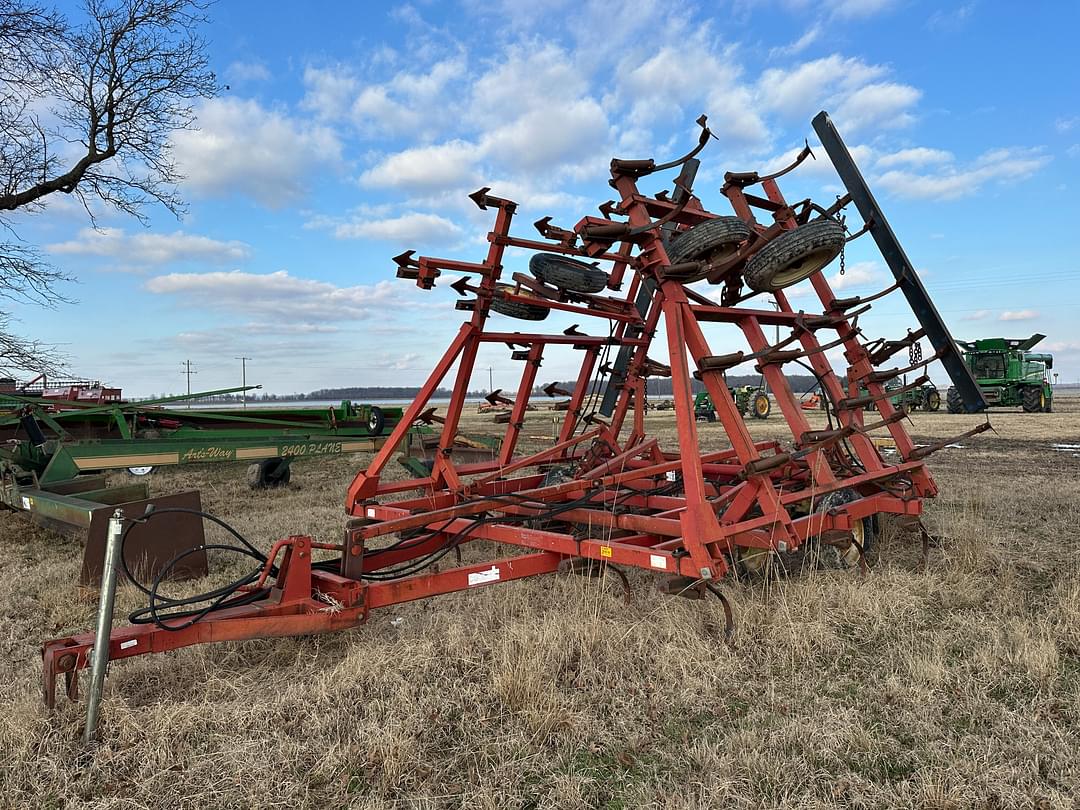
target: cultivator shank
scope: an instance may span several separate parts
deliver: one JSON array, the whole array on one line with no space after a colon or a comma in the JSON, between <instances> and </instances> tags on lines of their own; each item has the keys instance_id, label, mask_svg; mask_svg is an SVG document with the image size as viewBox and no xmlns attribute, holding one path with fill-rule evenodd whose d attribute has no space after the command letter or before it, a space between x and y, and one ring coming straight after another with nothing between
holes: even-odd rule
<instances>
[{"instance_id":1,"label":"cultivator shank","mask_svg":"<svg viewBox=\"0 0 1080 810\"><path fill-rule=\"evenodd\" d=\"M258 600L216 611L183 630L167 629L168 621L115 631L112 646L118 657L207 641L329 631L356 624L377 607L559 570L589 570L587 562L639 568L666 576L665 591L705 593L734 568L816 542L850 548L854 530L873 515L890 514L916 519L937 489L884 385L908 369L880 370L879 365L918 337L868 343L857 323L877 297L838 300L822 271L844 247L845 228L836 217L855 192L827 209L808 200L790 205L776 181L809 155L777 174L728 173L722 190L733 211L721 215L705 209L692 189L700 152L711 136L702 118L699 145L677 161L612 160L610 181L619 199L601 204L601 217L584 216L572 229L558 228L547 218L535 223L543 242L510 235L516 204L481 189L471 199L496 215L483 262L400 255L397 274L428 290L444 272L460 274L458 309L470 313L389 439L349 487L346 505L350 520L336 558L313 564L311 538L284 540L264 567L267 582L275 554L283 557L275 582ZM488 459L460 459L455 440L479 349L486 344L505 344L523 370L498 452ZM568 397L562 428L550 448L519 454L525 415L543 362L557 352L574 352L581 360L574 388L547 390ZM791 433L787 441L754 441L728 392L725 371L750 360L763 376ZM426 474L404 481L383 481L384 469L416 420L432 421L429 401L453 370L452 394ZM649 376L671 376L678 443L668 448L647 433L645 383ZM785 375L792 363L812 370L830 407L828 427L814 429ZM703 452L693 405L695 378L708 390L729 447ZM57 672L79 669L92 640L85 635L46 645L46 691ZM446 555L477 539L507 550L486 562L439 569ZM523 332L505 328L492 314L540 323L553 311L572 314L579 323L565 330ZM716 353L709 338L715 324L733 326L744 338L746 350ZM504 251L511 246L534 252L531 275L504 276ZM795 310L784 290L807 279L821 311ZM638 182L669 169L679 169L672 193L645 194ZM929 329L939 358L956 349L938 318ZM898 455L886 461L868 434L886 430ZM717 301L686 284L704 280L721 286ZM843 374L833 370L828 351L843 352ZM876 405L875 423L865 423L864 408ZM759 303L763 292L774 298L776 311ZM874 227L888 224L876 208ZM594 335L577 326L595 324Z\"/></svg>"}]
</instances>

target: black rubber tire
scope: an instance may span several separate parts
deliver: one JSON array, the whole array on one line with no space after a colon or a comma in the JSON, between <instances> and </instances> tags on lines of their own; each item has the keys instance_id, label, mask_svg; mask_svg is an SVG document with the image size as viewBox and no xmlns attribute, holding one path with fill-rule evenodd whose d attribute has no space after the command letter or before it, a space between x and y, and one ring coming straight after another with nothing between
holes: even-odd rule
<instances>
[{"instance_id":1,"label":"black rubber tire","mask_svg":"<svg viewBox=\"0 0 1080 810\"><path fill-rule=\"evenodd\" d=\"M767 419L771 412L771 401L767 393L763 391L757 391L751 400L750 405L750 411L754 418L759 419ZM759 408L760 402L765 403Z\"/></svg>"},{"instance_id":2,"label":"black rubber tire","mask_svg":"<svg viewBox=\"0 0 1080 810\"><path fill-rule=\"evenodd\" d=\"M281 457L276 457L254 462L248 466L246 477L249 486L253 489L264 489L281 487L287 485L291 478L291 467Z\"/></svg>"},{"instance_id":3,"label":"black rubber tire","mask_svg":"<svg viewBox=\"0 0 1080 810\"><path fill-rule=\"evenodd\" d=\"M811 537L795 551L778 553L778 558L786 572L790 575L817 569L849 569L853 567L851 558L845 561L845 553L833 546L821 543L818 537ZM842 489L827 494L814 504L814 513L826 512L833 508L858 499L860 495L852 489ZM862 551L861 558L869 554L873 546L878 526L877 515L872 515L861 519Z\"/></svg>"},{"instance_id":4,"label":"black rubber tire","mask_svg":"<svg viewBox=\"0 0 1080 810\"><path fill-rule=\"evenodd\" d=\"M1025 387L1021 393L1023 411L1027 413L1032 413L1041 412L1043 408L1042 396L1042 392L1040 388L1030 387Z\"/></svg>"},{"instance_id":5,"label":"black rubber tire","mask_svg":"<svg viewBox=\"0 0 1080 810\"><path fill-rule=\"evenodd\" d=\"M700 223L673 239L667 252L671 265L691 261L709 261L715 258L729 258L741 244L750 238L752 231L749 225L740 218L724 216ZM702 272L678 278L683 283L691 283L705 278L706 273Z\"/></svg>"},{"instance_id":6,"label":"black rubber tire","mask_svg":"<svg viewBox=\"0 0 1080 810\"><path fill-rule=\"evenodd\" d=\"M531 321L540 321L546 319L550 311L547 307L538 306L515 301L510 301L496 295L491 302L491 310L508 317ZM509 285L499 285L496 289L504 291L513 291L513 287Z\"/></svg>"},{"instance_id":7,"label":"black rubber tire","mask_svg":"<svg viewBox=\"0 0 1080 810\"><path fill-rule=\"evenodd\" d=\"M964 408L961 396L955 387L950 387L947 392L946 399L946 405L947 411L951 414L961 413L964 412Z\"/></svg>"},{"instance_id":8,"label":"black rubber tire","mask_svg":"<svg viewBox=\"0 0 1080 810\"><path fill-rule=\"evenodd\" d=\"M529 269L533 276L542 282L560 289L587 294L597 294L607 288L609 277L608 273L594 266L575 259L557 254L545 253L536 253L530 258Z\"/></svg>"},{"instance_id":9,"label":"black rubber tire","mask_svg":"<svg viewBox=\"0 0 1080 810\"><path fill-rule=\"evenodd\" d=\"M924 394L922 406L926 411L938 411L941 406L941 400L940 393L936 390L927 390Z\"/></svg>"},{"instance_id":10,"label":"black rubber tire","mask_svg":"<svg viewBox=\"0 0 1080 810\"><path fill-rule=\"evenodd\" d=\"M843 226L832 218L823 218L812 221L779 235L763 247L748 261L743 275L748 286L758 292L770 292L792 286L828 265L840 252L844 244L845 234Z\"/></svg>"},{"instance_id":11,"label":"black rubber tire","mask_svg":"<svg viewBox=\"0 0 1080 810\"><path fill-rule=\"evenodd\" d=\"M1052 407L1053 399L1052 395L1050 398L1046 399L1046 403L1043 412L1045 413L1049 413L1053 412Z\"/></svg>"},{"instance_id":12,"label":"black rubber tire","mask_svg":"<svg viewBox=\"0 0 1080 810\"><path fill-rule=\"evenodd\" d=\"M381 409L376 406L371 406L370 409L367 427L370 435L377 436L381 436L385 428L385 417Z\"/></svg>"}]
</instances>

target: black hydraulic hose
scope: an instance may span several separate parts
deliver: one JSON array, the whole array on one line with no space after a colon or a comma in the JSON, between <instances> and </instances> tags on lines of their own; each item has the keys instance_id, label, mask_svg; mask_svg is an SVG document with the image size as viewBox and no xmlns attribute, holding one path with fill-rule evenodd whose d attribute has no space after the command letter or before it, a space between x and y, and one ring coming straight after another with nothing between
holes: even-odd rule
<instances>
[{"instance_id":1,"label":"black hydraulic hose","mask_svg":"<svg viewBox=\"0 0 1080 810\"><path fill-rule=\"evenodd\" d=\"M243 586L250 584L258 579L268 558L234 528L220 518L204 511L181 507L166 507L150 511L141 518L133 519L121 536L121 566L128 579L149 598L148 606L130 613L129 620L135 624L152 623L163 630L174 631L185 629L215 611L252 602L267 594L265 588L232 598ZM222 544L205 544L182 551L171 559L158 571L149 587L140 582L131 571L125 552L125 546L131 530L137 524L148 522L156 516L171 513L191 514L219 525L241 542L242 546ZM259 564L255 570L229 583L199 594L176 598L159 595L158 591L167 575L182 561L193 554L208 550L218 550L236 553L255 559ZM190 619L182 624L166 624L170 619ZM192 607L208 600L210 605L199 608ZM181 609L160 613L161 607ZM271 574L277 576L277 566L271 566Z\"/></svg>"}]
</instances>

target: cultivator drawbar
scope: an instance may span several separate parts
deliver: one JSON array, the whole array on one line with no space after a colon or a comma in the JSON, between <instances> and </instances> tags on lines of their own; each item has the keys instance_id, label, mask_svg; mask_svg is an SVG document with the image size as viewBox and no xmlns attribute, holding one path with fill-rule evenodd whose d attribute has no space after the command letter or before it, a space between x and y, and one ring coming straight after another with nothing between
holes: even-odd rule
<instances>
[{"instance_id":1,"label":"cultivator drawbar","mask_svg":"<svg viewBox=\"0 0 1080 810\"><path fill-rule=\"evenodd\" d=\"M817 544L834 545L849 560L872 516L890 514L916 519L936 487L884 386L907 369L878 367L925 334L942 360L956 356L955 346L861 179L841 170L850 192L831 206L786 201L776 180L808 156L777 174L727 173L722 190L733 213L708 212L693 191L699 153L711 138L703 116L698 146L678 161L612 160L610 178L618 197L567 230L539 220L540 241L510 235L516 204L481 189L471 199L496 216L485 260L473 262L401 254L398 274L429 290L444 273L464 274L457 309L470 313L383 448L349 486L346 504L350 519L342 544L318 546L305 536L282 541L249 579L193 622L187 604L157 596L154 620L113 632L110 649L116 658L219 640L324 632L354 625L386 605L562 570L591 571L590 563L641 568L662 576L664 592L703 595L735 568L760 568L764 561ZM837 299L822 270L842 252L849 233L838 217L853 199L883 251L923 328L904 339L871 342L861 333L857 320L877 297ZM523 370L497 455L483 460L459 459L455 439L478 352L484 344L505 344ZM524 419L542 361L556 352L574 352L581 367L569 396L561 429L550 448L519 455ZM791 431L790 441L754 441L729 394L724 373L749 360L760 371ZM382 474L412 423L430 413L429 400L455 367L452 394L426 474L406 481L383 481ZM678 448L665 448L645 430L645 379L663 375L672 379ZM50 702L55 676L85 667L91 635L51 641L45 648L45 686ZM827 428L813 429L785 374L792 365L811 370L829 407ZM696 377L709 394L730 446L714 452L701 451L691 388ZM579 324L564 331L508 331L493 314L539 323L553 311L572 314ZM444 557L477 539L507 550L481 563L445 567ZM748 350L716 354L707 337L714 324L726 324L742 334ZM504 275L504 251L510 246L533 251L529 274ZM795 310L784 290L807 280L822 311ZM673 190L647 195L638 182L670 169L677 171ZM887 430L899 457L886 462L868 433ZM701 280L720 286L718 301L687 285ZM842 379L826 356L829 349L842 350L846 365ZM950 361L946 365L959 389L977 391ZM313 563L315 548L332 548L339 556ZM778 311L759 304L763 292L774 298ZM827 148L839 168L838 137ZM877 406L873 424L863 418L868 404ZM771 343L766 335L778 327L784 338Z\"/></svg>"}]
</instances>

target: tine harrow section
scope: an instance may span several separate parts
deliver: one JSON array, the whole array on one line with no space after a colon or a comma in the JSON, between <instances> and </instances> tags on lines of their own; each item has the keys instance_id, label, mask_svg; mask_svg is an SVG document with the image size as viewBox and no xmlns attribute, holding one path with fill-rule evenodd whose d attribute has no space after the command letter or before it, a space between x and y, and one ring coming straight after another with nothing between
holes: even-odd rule
<instances>
[{"instance_id":1,"label":"tine harrow section","mask_svg":"<svg viewBox=\"0 0 1080 810\"><path fill-rule=\"evenodd\" d=\"M789 204L776 181L808 156L805 149L788 169L771 175L727 173L722 191L732 210L720 214L706 210L692 189L700 152L712 137L702 116L700 140L689 154L667 163L614 159L610 183L617 196L568 229L537 221L540 241L510 234L517 204L482 189L470 197L495 217L482 262L400 254L397 276L430 290L444 272L465 277L454 284L465 320L382 448L348 488L346 508L350 517L341 544L315 544L309 536L281 540L237 592L190 620L191 610L170 619L166 599L151 619L113 632L111 647L116 658L211 641L332 631L357 624L378 607L557 571L588 572L594 563L641 568L662 576L664 593L722 596L716 584L735 567L754 568L772 556L815 543L837 547L843 559L861 560L860 528L874 515L894 514L914 523L937 489L923 459L933 448L916 449L884 384L908 369L879 367L902 348L912 348L923 331L893 340L869 340L857 319L898 285L864 299L838 299L822 271L840 255L849 234L838 217L852 195L827 208L808 200ZM514 397L508 387L498 398L511 409L498 451L487 459L460 458L455 441L479 350L504 343L523 369ZM547 388L567 398L562 426L549 447L521 453L525 417L542 362L557 353L574 352L580 365L573 389ZM729 392L724 373L751 361L763 376L790 433L790 440L754 441ZM383 480L387 465L417 419L432 422L440 437L424 474L407 480ZM50 641L45 648L45 691L51 703L59 673L65 673L70 696L94 640L88 635ZM646 379L651 376L671 377L678 447L663 447L646 425ZM814 429L786 374L792 363L813 372L827 407L828 427ZM707 390L729 445L703 452L694 407L694 380ZM507 328L505 317L540 325L553 311L574 316L571 328L524 332ZM509 246L531 251L530 274L504 274L504 253ZM501 550L483 563L460 563L460 547L480 539ZM815 312L794 309L786 290L805 281L821 307ZM743 337L745 350L720 354L714 350L716 323ZM649 195L638 184L666 171L677 172L673 188ZM444 417L432 421L430 397L446 383L453 389ZM952 341L939 318L933 325L938 357L949 352ZM885 460L869 432L887 431L897 454ZM688 285L703 280L720 287L715 299ZM312 562L315 549L336 550L338 557ZM828 356L841 351L847 367L835 371ZM777 309L760 303L770 295Z\"/></svg>"}]
</instances>

